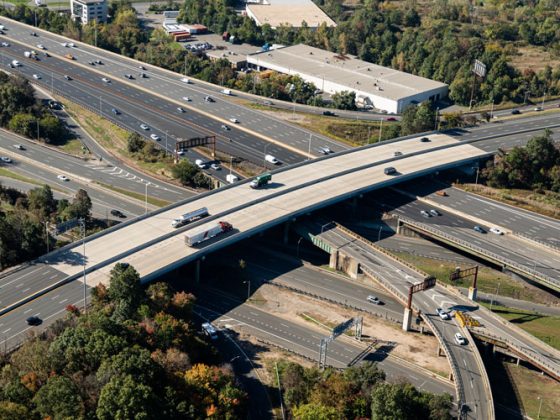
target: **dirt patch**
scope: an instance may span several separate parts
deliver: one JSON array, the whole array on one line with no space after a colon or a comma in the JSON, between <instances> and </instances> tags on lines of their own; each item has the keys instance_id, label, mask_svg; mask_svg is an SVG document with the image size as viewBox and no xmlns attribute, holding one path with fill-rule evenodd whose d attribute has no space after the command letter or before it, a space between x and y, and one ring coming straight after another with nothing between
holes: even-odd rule
<instances>
[{"instance_id":1,"label":"dirt patch","mask_svg":"<svg viewBox=\"0 0 560 420\"><path fill-rule=\"evenodd\" d=\"M436 338L430 335L424 335L417 333L404 333L399 325L382 320L374 316L350 310L328 303L282 290L270 285L264 285L259 288L259 294L253 297L258 301L258 305L261 309L296 323L310 327L322 332L331 332L326 328L340 323L356 315L363 316L363 335L394 343L396 348L390 353L439 374L448 375L450 371L449 365L446 358L437 356L438 343ZM314 318L319 322L314 322L308 318Z\"/></svg>"},{"instance_id":2,"label":"dirt patch","mask_svg":"<svg viewBox=\"0 0 560 420\"><path fill-rule=\"evenodd\" d=\"M549 51L534 46L524 46L516 48L518 53L519 54L510 56L512 66L521 71L528 69L530 69L536 72L543 70L547 64L554 69L560 65L560 59L553 59Z\"/></svg>"}]
</instances>

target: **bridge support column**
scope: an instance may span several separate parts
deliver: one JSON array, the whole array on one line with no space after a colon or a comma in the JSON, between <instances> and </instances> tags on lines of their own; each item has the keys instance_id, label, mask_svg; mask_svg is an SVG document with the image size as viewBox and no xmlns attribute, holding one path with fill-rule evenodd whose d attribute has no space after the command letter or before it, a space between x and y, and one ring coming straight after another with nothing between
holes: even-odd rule
<instances>
[{"instance_id":1,"label":"bridge support column","mask_svg":"<svg viewBox=\"0 0 560 420\"><path fill-rule=\"evenodd\" d=\"M332 250L330 255L329 266L332 269L337 270L338 268L338 250Z\"/></svg>"},{"instance_id":2,"label":"bridge support column","mask_svg":"<svg viewBox=\"0 0 560 420\"><path fill-rule=\"evenodd\" d=\"M516 363L517 366L519 366L520 362L520 358L517 358Z\"/></svg>"},{"instance_id":3,"label":"bridge support column","mask_svg":"<svg viewBox=\"0 0 560 420\"><path fill-rule=\"evenodd\" d=\"M468 298L473 301L476 301L477 299L477 288L475 287L470 287L468 293Z\"/></svg>"},{"instance_id":4,"label":"bridge support column","mask_svg":"<svg viewBox=\"0 0 560 420\"><path fill-rule=\"evenodd\" d=\"M200 271L201 261L199 258L196 262L195 269L195 282L198 283L200 282Z\"/></svg>"},{"instance_id":5,"label":"bridge support column","mask_svg":"<svg viewBox=\"0 0 560 420\"><path fill-rule=\"evenodd\" d=\"M289 221L284 224L283 235L283 244L286 245L288 244L289 234L290 225L290 221Z\"/></svg>"},{"instance_id":6,"label":"bridge support column","mask_svg":"<svg viewBox=\"0 0 560 420\"><path fill-rule=\"evenodd\" d=\"M409 331L411 326L412 316L412 309L408 308L405 308L404 311L403 318L403 322L402 327L403 331Z\"/></svg>"},{"instance_id":7,"label":"bridge support column","mask_svg":"<svg viewBox=\"0 0 560 420\"><path fill-rule=\"evenodd\" d=\"M401 231L402 223L400 219L400 218L397 219L396 228L396 234L399 235L401 234Z\"/></svg>"}]
</instances>

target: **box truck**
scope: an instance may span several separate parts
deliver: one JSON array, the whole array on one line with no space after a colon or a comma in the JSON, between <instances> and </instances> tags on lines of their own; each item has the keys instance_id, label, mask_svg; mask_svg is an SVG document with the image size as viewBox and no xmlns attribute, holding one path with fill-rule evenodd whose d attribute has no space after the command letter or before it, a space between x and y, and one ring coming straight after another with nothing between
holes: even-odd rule
<instances>
[{"instance_id":1,"label":"box truck","mask_svg":"<svg viewBox=\"0 0 560 420\"><path fill-rule=\"evenodd\" d=\"M200 219L209 215L207 208L205 207L186 213L175 219L171 222L172 227L177 228L194 221Z\"/></svg>"},{"instance_id":2,"label":"box truck","mask_svg":"<svg viewBox=\"0 0 560 420\"><path fill-rule=\"evenodd\" d=\"M186 232L185 239L185 243L189 246L193 246L201 242L205 241L214 237L232 230L232 226L230 223L223 221L219 221L211 224L198 227L193 229Z\"/></svg>"},{"instance_id":3,"label":"box truck","mask_svg":"<svg viewBox=\"0 0 560 420\"><path fill-rule=\"evenodd\" d=\"M266 185L270 182L272 177L270 173L266 173L256 177L256 178L251 181L250 186L251 188L256 189Z\"/></svg>"}]
</instances>

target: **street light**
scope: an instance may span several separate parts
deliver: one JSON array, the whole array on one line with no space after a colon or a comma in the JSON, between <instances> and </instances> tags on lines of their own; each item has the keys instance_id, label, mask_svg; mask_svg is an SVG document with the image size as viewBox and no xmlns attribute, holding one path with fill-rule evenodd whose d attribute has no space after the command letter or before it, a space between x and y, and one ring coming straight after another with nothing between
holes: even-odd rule
<instances>
[{"instance_id":1,"label":"street light","mask_svg":"<svg viewBox=\"0 0 560 420\"><path fill-rule=\"evenodd\" d=\"M83 282L84 290L83 288L84 298L84 313L87 313L87 292L86 269L86 261L85 242L86 230L85 223L85 219L81 218L83 219L80 219L80 223L82 236L83 254Z\"/></svg>"},{"instance_id":2,"label":"street light","mask_svg":"<svg viewBox=\"0 0 560 420\"><path fill-rule=\"evenodd\" d=\"M438 119L439 107L436 108L435 117L434 130L437 130L438 128Z\"/></svg>"},{"instance_id":3,"label":"street light","mask_svg":"<svg viewBox=\"0 0 560 420\"><path fill-rule=\"evenodd\" d=\"M491 299L490 309L492 312L492 309L494 302L496 299L496 295L498 295L500 286L500 284L499 282L495 293L493 299Z\"/></svg>"},{"instance_id":4,"label":"street light","mask_svg":"<svg viewBox=\"0 0 560 420\"><path fill-rule=\"evenodd\" d=\"M378 242L379 242L381 238L381 234L382 232L383 226L380 226L378 234Z\"/></svg>"},{"instance_id":5,"label":"street light","mask_svg":"<svg viewBox=\"0 0 560 420\"><path fill-rule=\"evenodd\" d=\"M147 202L148 192L148 182L146 182L145 187L145 214L147 214L148 210Z\"/></svg>"},{"instance_id":6,"label":"street light","mask_svg":"<svg viewBox=\"0 0 560 420\"><path fill-rule=\"evenodd\" d=\"M296 257L299 258L299 250L300 242L302 241L303 237L300 237L297 243L296 253Z\"/></svg>"},{"instance_id":7,"label":"street light","mask_svg":"<svg viewBox=\"0 0 560 420\"><path fill-rule=\"evenodd\" d=\"M542 407L542 403L543 401L542 397L541 398L540 396L536 398L540 401L539 404L539 408L537 416L537 419L540 419L540 415Z\"/></svg>"},{"instance_id":8,"label":"street light","mask_svg":"<svg viewBox=\"0 0 560 420\"><path fill-rule=\"evenodd\" d=\"M311 153L310 155L311 147L312 133L309 134L309 138L308 153L307 160L310 160L311 158Z\"/></svg>"}]
</instances>

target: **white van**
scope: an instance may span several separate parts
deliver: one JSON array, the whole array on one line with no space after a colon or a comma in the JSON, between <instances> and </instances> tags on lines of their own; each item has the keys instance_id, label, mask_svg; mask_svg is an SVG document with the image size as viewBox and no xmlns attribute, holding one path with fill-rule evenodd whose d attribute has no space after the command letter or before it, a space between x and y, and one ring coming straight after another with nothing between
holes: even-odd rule
<instances>
[{"instance_id":1,"label":"white van","mask_svg":"<svg viewBox=\"0 0 560 420\"><path fill-rule=\"evenodd\" d=\"M265 154L265 159L266 161L275 165L280 163L278 159L277 159L272 155L267 154L266 156Z\"/></svg>"},{"instance_id":2,"label":"white van","mask_svg":"<svg viewBox=\"0 0 560 420\"><path fill-rule=\"evenodd\" d=\"M239 179L236 175L230 174L229 173L226 177L226 181L231 184L232 184L238 181Z\"/></svg>"},{"instance_id":3,"label":"white van","mask_svg":"<svg viewBox=\"0 0 560 420\"><path fill-rule=\"evenodd\" d=\"M206 167L206 165L204 161L200 159L196 159L198 160L195 160L195 164L201 169L205 169Z\"/></svg>"}]
</instances>

